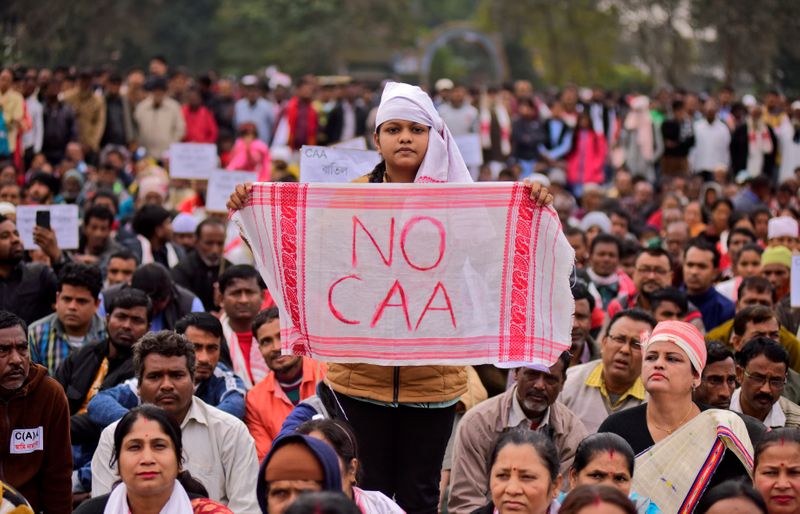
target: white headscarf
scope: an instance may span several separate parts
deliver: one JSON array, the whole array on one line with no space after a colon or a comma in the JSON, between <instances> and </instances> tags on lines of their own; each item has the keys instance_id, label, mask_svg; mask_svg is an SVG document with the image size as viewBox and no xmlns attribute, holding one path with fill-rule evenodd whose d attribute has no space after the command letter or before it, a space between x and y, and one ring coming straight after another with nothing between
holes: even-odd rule
<instances>
[{"instance_id":1,"label":"white headscarf","mask_svg":"<svg viewBox=\"0 0 800 514\"><path fill-rule=\"evenodd\" d=\"M174 483L173 491L168 501L160 512L163 514L193 514L193 509L191 501L182 485L176 480ZM103 514L130 514L130 509L127 500L127 489L124 483L120 483L111 492Z\"/></svg>"},{"instance_id":2,"label":"white headscarf","mask_svg":"<svg viewBox=\"0 0 800 514\"><path fill-rule=\"evenodd\" d=\"M436 183L453 182L457 183L472 182L472 179L453 137L435 107L429 95L417 86L403 83L389 82L384 89L376 117L376 131L383 122L395 119L419 123L431 127L427 151L416 175L415 182L431 182Z\"/></svg>"}]
</instances>

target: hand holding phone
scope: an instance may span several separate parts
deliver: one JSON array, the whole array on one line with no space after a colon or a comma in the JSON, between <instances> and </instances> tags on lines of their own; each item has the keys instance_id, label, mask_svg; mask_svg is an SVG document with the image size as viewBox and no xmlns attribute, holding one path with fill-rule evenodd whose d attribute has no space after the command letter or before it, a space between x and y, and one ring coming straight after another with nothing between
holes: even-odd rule
<instances>
[{"instance_id":1,"label":"hand holding phone","mask_svg":"<svg viewBox=\"0 0 800 514\"><path fill-rule=\"evenodd\" d=\"M47 229L51 229L51 224L50 211L42 210L36 212L36 226L38 226Z\"/></svg>"}]
</instances>

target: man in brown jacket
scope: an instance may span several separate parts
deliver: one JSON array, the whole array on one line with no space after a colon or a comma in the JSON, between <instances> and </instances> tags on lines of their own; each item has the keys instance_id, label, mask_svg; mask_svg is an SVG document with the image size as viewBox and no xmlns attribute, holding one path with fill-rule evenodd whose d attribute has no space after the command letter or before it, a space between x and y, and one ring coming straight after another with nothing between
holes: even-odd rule
<instances>
[{"instance_id":1,"label":"man in brown jacket","mask_svg":"<svg viewBox=\"0 0 800 514\"><path fill-rule=\"evenodd\" d=\"M559 451L561 459L561 472L565 474L573 460L576 447L588 434L581 421L566 407L556 400L563 386L570 357L569 352L564 352L556 363L549 368L518 368L515 372L517 384L501 395L486 400L468 411L460 422L456 436L451 475L451 488L447 512L455 514L470 513L488 503L488 486L489 480L488 457L498 436L505 430L524 428L539 431L551 437Z\"/></svg>"},{"instance_id":2,"label":"man in brown jacket","mask_svg":"<svg viewBox=\"0 0 800 514\"><path fill-rule=\"evenodd\" d=\"M77 120L79 141L87 154L99 152L100 144L105 129L106 119L106 106L102 97L94 94L92 87L92 74L88 71L83 71L79 74L78 87L64 94L64 102L71 106L76 114Z\"/></svg>"},{"instance_id":3,"label":"man in brown jacket","mask_svg":"<svg viewBox=\"0 0 800 514\"><path fill-rule=\"evenodd\" d=\"M24 321L8 311L0 311L0 481L6 482L19 491L29 502L35 512L45 512L49 514L70 513L72 509L71 489L72 459L67 400L61 386L53 379L47 376L47 368L31 363L27 340L27 328Z\"/></svg>"}]
</instances>

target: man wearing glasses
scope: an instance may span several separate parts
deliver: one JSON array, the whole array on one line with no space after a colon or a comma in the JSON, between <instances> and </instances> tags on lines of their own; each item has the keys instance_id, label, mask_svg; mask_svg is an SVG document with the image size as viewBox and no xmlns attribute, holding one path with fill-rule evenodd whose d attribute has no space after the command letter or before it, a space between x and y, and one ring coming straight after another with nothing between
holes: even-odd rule
<instances>
[{"instance_id":1,"label":"man wearing glasses","mask_svg":"<svg viewBox=\"0 0 800 514\"><path fill-rule=\"evenodd\" d=\"M733 352L719 341L711 341L706 343L707 353L707 361L702 373L701 383L693 392L693 398L695 402L721 409L729 409L732 396L737 386L735 365Z\"/></svg>"},{"instance_id":2,"label":"man wearing glasses","mask_svg":"<svg viewBox=\"0 0 800 514\"><path fill-rule=\"evenodd\" d=\"M72 460L69 425L69 412L65 395L60 385L48 375L47 368L31 363L27 340L27 328L23 320L10 312L0 310L0 476L28 500L35 512L70 513L72 509L71 493L72 489Z\"/></svg>"},{"instance_id":3,"label":"man wearing glasses","mask_svg":"<svg viewBox=\"0 0 800 514\"><path fill-rule=\"evenodd\" d=\"M594 433L608 416L615 412L640 405L645 402L645 391L640 377L642 361L641 341L643 334L651 331L656 325L655 319L647 312L637 309L620 311L610 321L605 335L601 340L601 360L572 367L567 371L567 377L559 400L580 418L589 433Z\"/></svg>"},{"instance_id":4,"label":"man wearing glasses","mask_svg":"<svg viewBox=\"0 0 800 514\"><path fill-rule=\"evenodd\" d=\"M673 267L671 255L663 248L643 248L635 258L632 279L637 293L620 300L612 300L608 307L608 315L612 317L623 309L639 308L653 314L652 296L655 292L672 285L673 277ZM704 332L702 317L697 307L688 302L686 315L681 319L693 324L702 332Z\"/></svg>"},{"instance_id":5,"label":"man wearing glasses","mask_svg":"<svg viewBox=\"0 0 800 514\"><path fill-rule=\"evenodd\" d=\"M800 406L781 396L786 384L789 358L786 350L778 342L766 337L756 337L745 344L737 354L737 364L736 368L737 378L741 385L732 395L730 409L756 418L769 428L784 427L800 428Z\"/></svg>"}]
</instances>

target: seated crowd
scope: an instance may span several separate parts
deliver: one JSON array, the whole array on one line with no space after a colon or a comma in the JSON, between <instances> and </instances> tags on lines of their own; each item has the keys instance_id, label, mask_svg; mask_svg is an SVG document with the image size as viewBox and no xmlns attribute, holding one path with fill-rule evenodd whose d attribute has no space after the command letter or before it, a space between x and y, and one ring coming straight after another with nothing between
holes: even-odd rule
<instances>
[{"instance_id":1,"label":"seated crowd","mask_svg":"<svg viewBox=\"0 0 800 514\"><path fill-rule=\"evenodd\" d=\"M529 88L494 90L490 113L462 86L442 83L433 100L454 134L461 125L493 125L502 106L511 132L508 149L496 156L500 131L486 129L485 168L472 170L480 180L532 179L548 188L575 258L571 347L551 365L503 369L490 365L406 369L318 362L306 356L281 355L281 317L248 248L224 213L206 212L206 184L169 179L169 144L180 141L217 143L221 165L250 166L264 180L296 181L296 143L332 143L364 136L374 99L361 83L327 84L305 76L292 91L283 84L266 91L255 76L244 77L238 86L223 78L208 89L181 86L160 58L154 60L144 89L144 73L135 69L126 78L67 72L42 77L33 70L0 72L0 102L24 101L22 119L9 107L2 111L20 146L1 153L0 214L0 513L8 502L23 512L69 513L216 512L287 514L295 512L427 513L646 514L685 512L800 514L800 308L791 305L791 260L800 250L800 150L778 160L787 125L800 131L800 103L770 110L767 121L756 103L743 112L712 98L688 112L689 94L675 93L672 103L651 105L639 95L613 106L602 96L578 100L572 87L544 101ZM81 210L79 248L61 248L51 227L33 227L34 247L25 248L16 223L16 206L74 204ZM729 139L753 124L767 123L777 146L756 174L745 154L742 168L729 161L743 151ZM661 154L636 160L642 141L624 119L649 107L663 116ZM318 128L303 141L275 146L281 122L290 133ZM35 125L39 113L44 139L28 144L23 119ZM395 391L379 387L376 373L395 373ZM713 129L729 137L721 153L706 136ZM614 164L605 149L624 149L625 161ZM603 156L588 156L590 138L603 148ZM614 109L617 128L603 127L604 116ZM582 166L592 158L601 164L592 174ZM102 111L104 127L89 115ZM798 167L786 173L791 155Z\"/></svg>"}]
</instances>

